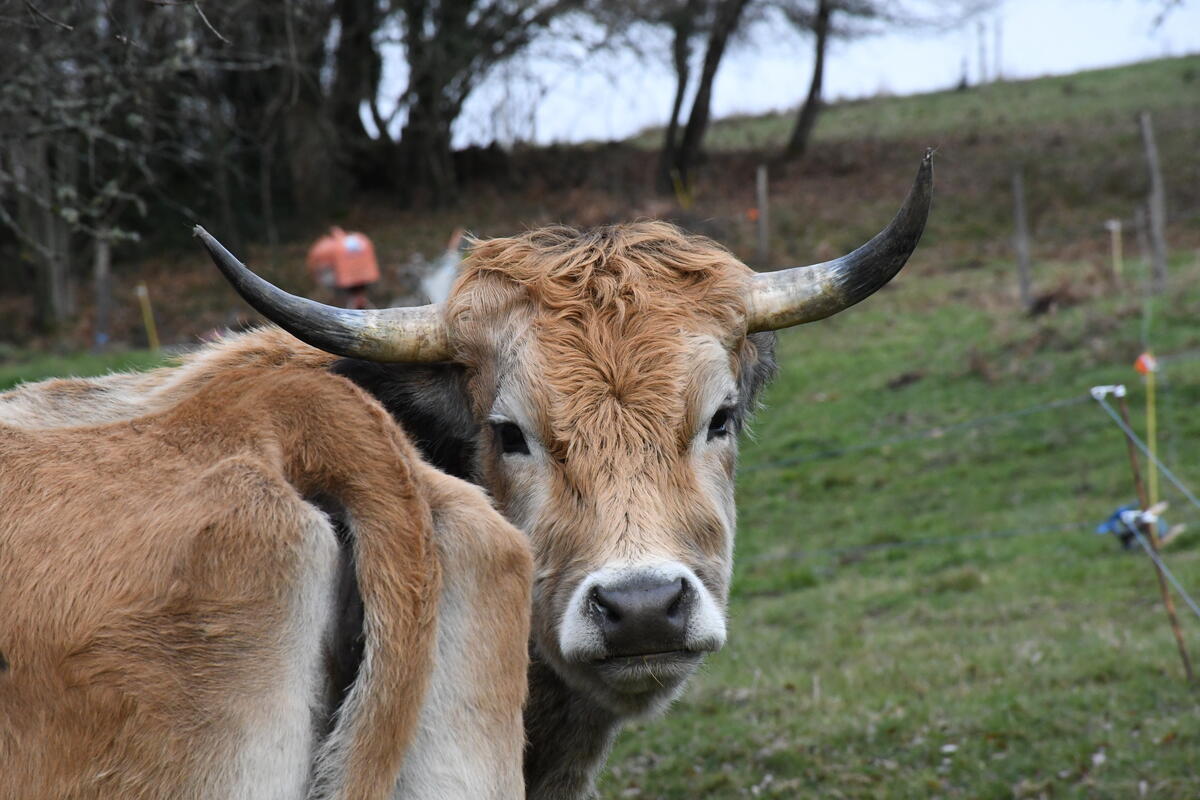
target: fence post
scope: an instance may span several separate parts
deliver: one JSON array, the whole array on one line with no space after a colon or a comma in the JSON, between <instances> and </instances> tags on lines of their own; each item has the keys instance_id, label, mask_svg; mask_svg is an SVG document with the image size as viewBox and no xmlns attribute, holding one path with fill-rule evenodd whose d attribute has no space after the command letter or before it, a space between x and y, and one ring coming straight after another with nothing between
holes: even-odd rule
<instances>
[{"instance_id":1,"label":"fence post","mask_svg":"<svg viewBox=\"0 0 1200 800\"><path fill-rule=\"evenodd\" d=\"M1165 194L1160 162L1149 112L1142 112L1140 116L1140 126L1150 179L1150 190L1148 202L1150 221L1149 227L1155 292L1160 293L1165 290L1167 282L1167 247L1165 231L1166 219Z\"/></svg>"},{"instance_id":2,"label":"fence post","mask_svg":"<svg viewBox=\"0 0 1200 800\"><path fill-rule=\"evenodd\" d=\"M1032 306L1031 288L1029 235L1025 201L1023 175L1019 168L1013 175L1013 185L1015 228L1014 243L1017 258L1020 298L1023 309L1028 310Z\"/></svg>"},{"instance_id":3,"label":"fence post","mask_svg":"<svg viewBox=\"0 0 1200 800\"><path fill-rule=\"evenodd\" d=\"M757 167L756 176L757 231L756 261L759 269L769 267L769 223L768 190L768 169L766 164L761 164Z\"/></svg>"},{"instance_id":4,"label":"fence post","mask_svg":"<svg viewBox=\"0 0 1200 800\"><path fill-rule=\"evenodd\" d=\"M136 294L141 310L149 348L156 352L161 349L148 290L145 282L139 282L136 287Z\"/></svg>"},{"instance_id":5,"label":"fence post","mask_svg":"<svg viewBox=\"0 0 1200 800\"><path fill-rule=\"evenodd\" d=\"M1156 562L1154 565L1162 599L1179 651L1187 681L1192 683L1195 679L1186 645L1180 628L1174 602L1161 569ZM1150 508L1149 501L1141 476L1134 444L1128 434L1123 434L1126 441L1136 491L1141 509L1145 511ZM1160 544L1155 524L1139 525L1156 555L1160 550ZM1131 428L1127 402L1122 393L1118 397L1120 414L1127 428ZM1148 464L1149 469L1153 470L1157 468L1154 464Z\"/></svg>"},{"instance_id":6,"label":"fence post","mask_svg":"<svg viewBox=\"0 0 1200 800\"><path fill-rule=\"evenodd\" d=\"M1105 226L1110 233L1111 245L1111 271L1114 282L1120 284L1122 280L1123 264L1123 225L1121 219L1111 219L1106 221Z\"/></svg>"},{"instance_id":7,"label":"fence post","mask_svg":"<svg viewBox=\"0 0 1200 800\"><path fill-rule=\"evenodd\" d=\"M106 349L110 341L111 295L111 241L106 230L102 232L94 238L94 250L93 273L95 301L93 332L93 347L98 351Z\"/></svg>"}]
</instances>

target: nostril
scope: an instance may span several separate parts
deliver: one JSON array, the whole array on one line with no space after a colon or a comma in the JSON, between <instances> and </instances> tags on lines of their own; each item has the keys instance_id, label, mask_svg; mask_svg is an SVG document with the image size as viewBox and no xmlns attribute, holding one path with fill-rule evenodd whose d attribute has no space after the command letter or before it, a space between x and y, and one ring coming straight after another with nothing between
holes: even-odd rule
<instances>
[{"instance_id":1,"label":"nostril","mask_svg":"<svg viewBox=\"0 0 1200 800\"><path fill-rule=\"evenodd\" d=\"M590 592L589 599L594 612L609 622L615 623L621 621L621 615L619 611L619 605L613 597L606 597L604 591L599 587L595 587Z\"/></svg>"},{"instance_id":2,"label":"nostril","mask_svg":"<svg viewBox=\"0 0 1200 800\"><path fill-rule=\"evenodd\" d=\"M675 618L682 612L686 610L690 592L684 579L681 577L674 582L678 585L678 590L670 604L667 608L666 613L669 618Z\"/></svg>"}]
</instances>

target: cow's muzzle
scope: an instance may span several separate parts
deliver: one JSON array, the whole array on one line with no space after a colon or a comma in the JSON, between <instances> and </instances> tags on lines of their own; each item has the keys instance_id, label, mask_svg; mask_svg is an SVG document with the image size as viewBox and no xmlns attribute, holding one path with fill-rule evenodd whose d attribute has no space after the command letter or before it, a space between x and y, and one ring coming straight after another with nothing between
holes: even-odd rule
<instances>
[{"instance_id":1,"label":"cow's muzzle","mask_svg":"<svg viewBox=\"0 0 1200 800\"><path fill-rule=\"evenodd\" d=\"M688 567L677 562L661 562L647 565L623 564L607 566L587 576L573 594L560 629L560 649L568 662L602 664L615 668L626 662L645 664L661 662L662 666L694 664L706 653L720 649L725 639L724 616L711 593Z\"/></svg>"}]
</instances>

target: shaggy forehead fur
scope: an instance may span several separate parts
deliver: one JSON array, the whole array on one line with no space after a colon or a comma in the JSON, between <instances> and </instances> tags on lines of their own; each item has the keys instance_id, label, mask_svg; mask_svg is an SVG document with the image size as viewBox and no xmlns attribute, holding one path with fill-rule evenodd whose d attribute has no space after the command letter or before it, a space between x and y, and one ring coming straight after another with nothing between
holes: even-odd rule
<instances>
[{"instance_id":1,"label":"shaggy forehead fur","mask_svg":"<svg viewBox=\"0 0 1200 800\"><path fill-rule=\"evenodd\" d=\"M544 411L539 434L555 459L568 462L585 450L614 455L683 450L690 438L679 424L685 413L689 362L686 337L708 334L730 347L745 333L745 294L751 272L732 255L708 238L689 235L664 222L641 222L580 232L569 228L543 228L515 237L478 242L467 259L449 304L449 319L468 363L485 364L525 329L533 341L541 396L534 407ZM497 320L509 320L501 339L496 339Z\"/></svg>"}]
</instances>

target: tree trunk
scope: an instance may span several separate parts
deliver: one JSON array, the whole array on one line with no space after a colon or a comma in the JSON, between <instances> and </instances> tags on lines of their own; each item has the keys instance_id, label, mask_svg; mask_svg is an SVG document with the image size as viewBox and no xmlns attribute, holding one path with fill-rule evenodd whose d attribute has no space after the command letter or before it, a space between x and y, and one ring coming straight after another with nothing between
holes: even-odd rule
<instances>
[{"instance_id":1,"label":"tree trunk","mask_svg":"<svg viewBox=\"0 0 1200 800\"><path fill-rule=\"evenodd\" d=\"M425 196L420 199L433 206L450 205L457 197L457 186L455 181L454 152L450 145L450 122L455 116L443 112L439 89L435 92L421 92L409 112L400 141L400 186L412 188ZM410 195L409 200L418 199Z\"/></svg>"},{"instance_id":2,"label":"tree trunk","mask_svg":"<svg viewBox=\"0 0 1200 800\"><path fill-rule=\"evenodd\" d=\"M690 169L696 162L709 120L713 82L731 34L736 28L748 0L724 0L718 9L709 41L697 91L685 131L674 161L674 166L680 181L685 187L690 185Z\"/></svg>"},{"instance_id":3,"label":"tree trunk","mask_svg":"<svg viewBox=\"0 0 1200 800\"><path fill-rule=\"evenodd\" d=\"M34 295L36 325L43 333L52 333L58 330L69 316L69 253L70 233L67 223L57 211L58 205L55 198L55 182L61 175L63 165L54 166L51 156L52 146L44 137L29 139L23 147L14 145L14 167L20 189L17 194L17 210L18 224L32 252L37 277ZM58 153L60 162L64 154Z\"/></svg>"},{"instance_id":4,"label":"tree trunk","mask_svg":"<svg viewBox=\"0 0 1200 800\"><path fill-rule=\"evenodd\" d=\"M371 175L384 166L380 161L381 151L387 149L378 147L365 128L360 111L364 102L374 103L382 73L382 61L372 38L381 23L378 3L371 0L337 0L336 15L340 25L337 45L332 56L333 80L329 95L329 119L337 138L343 160L347 160L356 174ZM384 119L375 118L381 142L391 142Z\"/></svg>"},{"instance_id":5,"label":"tree trunk","mask_svg":"<svg viewBox=\"0 0 1200 800\"><path fill-rule=\"evenodd\" d=\"M826 48L832 12L831 0L819 0L818 7L814 23L815 42L815 62L812 78L807 96L798 114L796 122L788 142L781 156L782 160L793 160L804 154L818 115L823 105L822 94L823 78Z\"/></svg>"},{"instance_id":6,"label":"tree trunk","mask_svg":"<svg viewBox=\"0 0 1200 800\"><path fill-rule=\"evenodd\" d=\"M677 86L671 112L665 133L659 161L659 190L664 193L674 193L675 188L673 176L677 147L679 119L690 76L691 38L694 32L699 0L689 0L673 22L673 65L675 70Z\"/></svg>"},{"instance_id":7,"label":"tree trunk","mask_svg":"<svg viewBox=\"0 0 1200 800\"><path fill-rule=\"evenodd\" d=\"M283 144L287 160L287 174L290 179L292 202L299 222L308 223L321 220L342 196L342 177L334 162L331 143L332 139L322 122L317 105L302 101L287 109L284 115Z\"/></svg>"},{"instance_id":8,"label":"tree trunk","mask_svg":"<svg viewBox=\"0 0 1200 800\"><path fill-rule=\"evenodd\" d=\"M213 156L214 179L217 198L219 219L222 230L221 238L236 254L244 251L242 236L234 209L233 196L230 184L230 170L228 162L232 156L228 147L229 139L224 132L220 132L225 141L219 141L214 149Z\"/></svg>"}]
</instances>

